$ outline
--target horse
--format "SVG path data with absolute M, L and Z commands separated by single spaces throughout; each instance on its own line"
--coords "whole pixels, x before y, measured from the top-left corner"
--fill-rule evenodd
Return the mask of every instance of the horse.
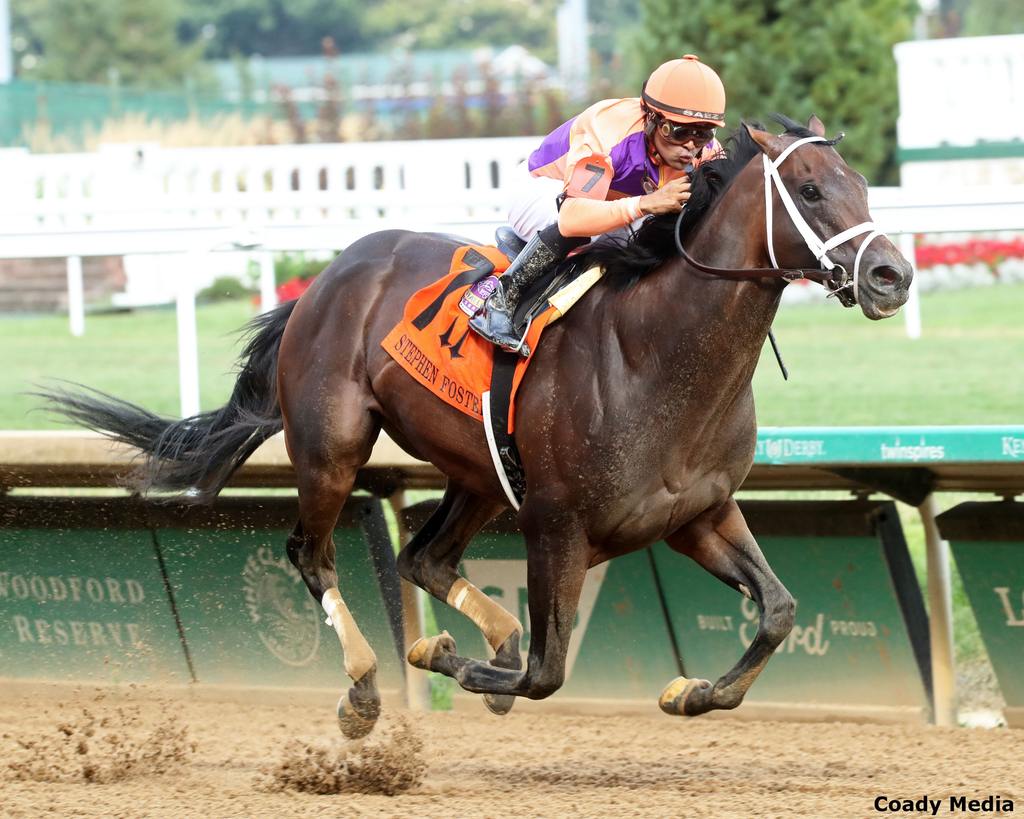
M 433 463 L 448 478 L 441 503 L 396 558 L 400 575 L 473 620 L 495 654 L 488 660 L 463 657 L 447 633 L 418 640 L 408 652 L 409 663 L 452 677 L 468 692 L 480 693 L 494 713 L 507 713 L 516 697 L 545 698 L 562 686 L 572 624 L 587 569 L 661 540 L 757 604 L 760 612 L 756 636 L 737 663 L 715 682 L 680 677 L 669 682 L 658 701 L 665 713 L 690 716 L 737 706 L 794 623 L 795 600 L 769 567 L 734 498 L 753 462 L 757 431 L 751 377 L 787 284 L 797 278 L 813 279 L 873 320 L 892 316 L 907 299 L 913 268 L 868 219 L 866 179 L 845 163 L 815 116 L 804 126 L 777 115 L 783 134 L 746 122 L 726 142 L 726 157 L 702 165 L 694 174 L 691 200 L 680 216 L 651 217 L 628 242 L 598 242 L 579 254 L 575 264 L 601 264 L 605 275 L 570 312 L 547 330 L 521 385 L 516 407 L 516 437 L 527 482 L 517 521 L 526 541 L 531 639 L 525 668 L 520 654 L 521 622 L 459 574 L 459 561 L 475 533 L 511 505 L 492 466 L 483 425 L 423 389 L 382 349 L 381 341 L 400 319 L 409 296 L 445 273 L 460 241 L 448 236 L 388 229 L 360 238 L 329 264 L 304 295 L 252 320 L 231 399 L 221 408 L 178 421 L 96 391 L 56 388 L 43 393 L 64 416 L 140 449 L 147 457 L 132 479 L 137 490 L 178 490 L 197 502 L 210 502 L 263 441 L 282 430 L 298 484 L 298 520 L 285 545 L 288 556 L 337 631 L 351 685 L 338 704 L 339 726 L 347 738 L 367 735 L 380 714 L 375 655 L 353 619 L 339 588 L 332 532 L 337 518 L 382 429 L 411 456 Z

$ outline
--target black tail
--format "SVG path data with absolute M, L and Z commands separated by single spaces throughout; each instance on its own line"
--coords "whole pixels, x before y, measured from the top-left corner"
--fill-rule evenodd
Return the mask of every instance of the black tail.
M 199 503 L 210 503 L 226 484 L 234 472 L 263 442 L 284 428 L 277 396 L 277 364 L 279 347 L 285 326 L 295 306 L 293 300 L 253 319 L 245 328 L 246 343 L 239 360 L 239 373 L 229 402 L 219 409 L 179 420 L 158 416 L 138 406 L 91 388 L 73 392 L 61 389 L 43 390 L 35 394 L 49 401 L 49 407 L 70 420 L 141 450 L 146 459 L 125 481 L 131 488 L 143 494 L 152 489 L 184 492 L 192 489 L 186 499 Z

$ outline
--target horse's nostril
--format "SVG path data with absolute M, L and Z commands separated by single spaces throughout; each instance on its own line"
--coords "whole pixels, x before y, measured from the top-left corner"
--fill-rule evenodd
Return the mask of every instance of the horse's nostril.
M 885 287 L 895 287 L 902 279 L 900 274 L 895 268 L 888 266 L 881 266 L 872 269 L 870 274 L 873 280 L 878 284 Z

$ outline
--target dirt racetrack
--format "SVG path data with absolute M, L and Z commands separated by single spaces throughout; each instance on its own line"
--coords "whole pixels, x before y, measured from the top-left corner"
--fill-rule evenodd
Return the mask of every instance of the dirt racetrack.
M 102 689 L 0 682 L 0 816 L 167 817 L 414 816 L 418 817 L 579 816 L 707 817 L 876 816 L 875 799 L 942 799 L 937 815 L 980 815 L 950 810 L 949 797 L 1012 799 L 1014 812 L 1024 811 L 1024 731 L 1001 729 L 939 729 L 922 726 L 760 722 L 703 718 L 688 720 L 660 715 L 653 701 L 650 715 L 605 717 L 516 711 L 501 720 L 475 708 L 404 717 L 393 708 L 363 746 L 345 744 L 334 725 L 331 698 L 312 693 L 248 702 L 244 695 L 142 687 Z

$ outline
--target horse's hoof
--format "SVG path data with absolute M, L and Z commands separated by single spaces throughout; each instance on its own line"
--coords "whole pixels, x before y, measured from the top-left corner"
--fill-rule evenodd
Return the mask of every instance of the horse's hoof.
M 440 655 L 447 653 L 454 654 L 456 650 L 456 645 L 454 640 L 446 630 L 439 635 L 428 638 L 421 638 L 410 648 L 407 659 L 410 664 L 423 670 L 433 670 L 433 664 Z
M 340 731 L 348 739 L 353 740 L 363 738 L 373 730 L 380 713 L 380 702 L 375 679 L 376 668 L 372 668 L 349 689 L 339 700 L 337 707 L 337 714 Z
M 346 738 L 352 740 L 363 738 L 371 732 L 377 722 L 377 715 L 367 717 L 358 713 L 349 701 L 346 693 L 339 700 L 337 710 L 339 729 Z
M 710 690 L 712 686 L 710 681 L 702 679 L 690 679 L 683 677 L 678 677 L 666 686 L 659 698 L 659 706 L 663 712 L 672 715 L 679 715 L 694 716 L 705 712 L 709 708 L 702 693 Z
M 512 708 L 516 699 L 515 695 L 507 695 L 483 694 L 483 701 L 488 710 L 493 714 L 500 716 L 506 715 Z
M 522 669 L 522 659 L 519 648 L 521 632 L 513 632 L 498 649 L 494 658 L 489 661 L 491 666 L 517 671 Z M 508 714 L 515 702 L 515 695 L 483 694 L 484 704 L 491 713 L 500 716 Z

